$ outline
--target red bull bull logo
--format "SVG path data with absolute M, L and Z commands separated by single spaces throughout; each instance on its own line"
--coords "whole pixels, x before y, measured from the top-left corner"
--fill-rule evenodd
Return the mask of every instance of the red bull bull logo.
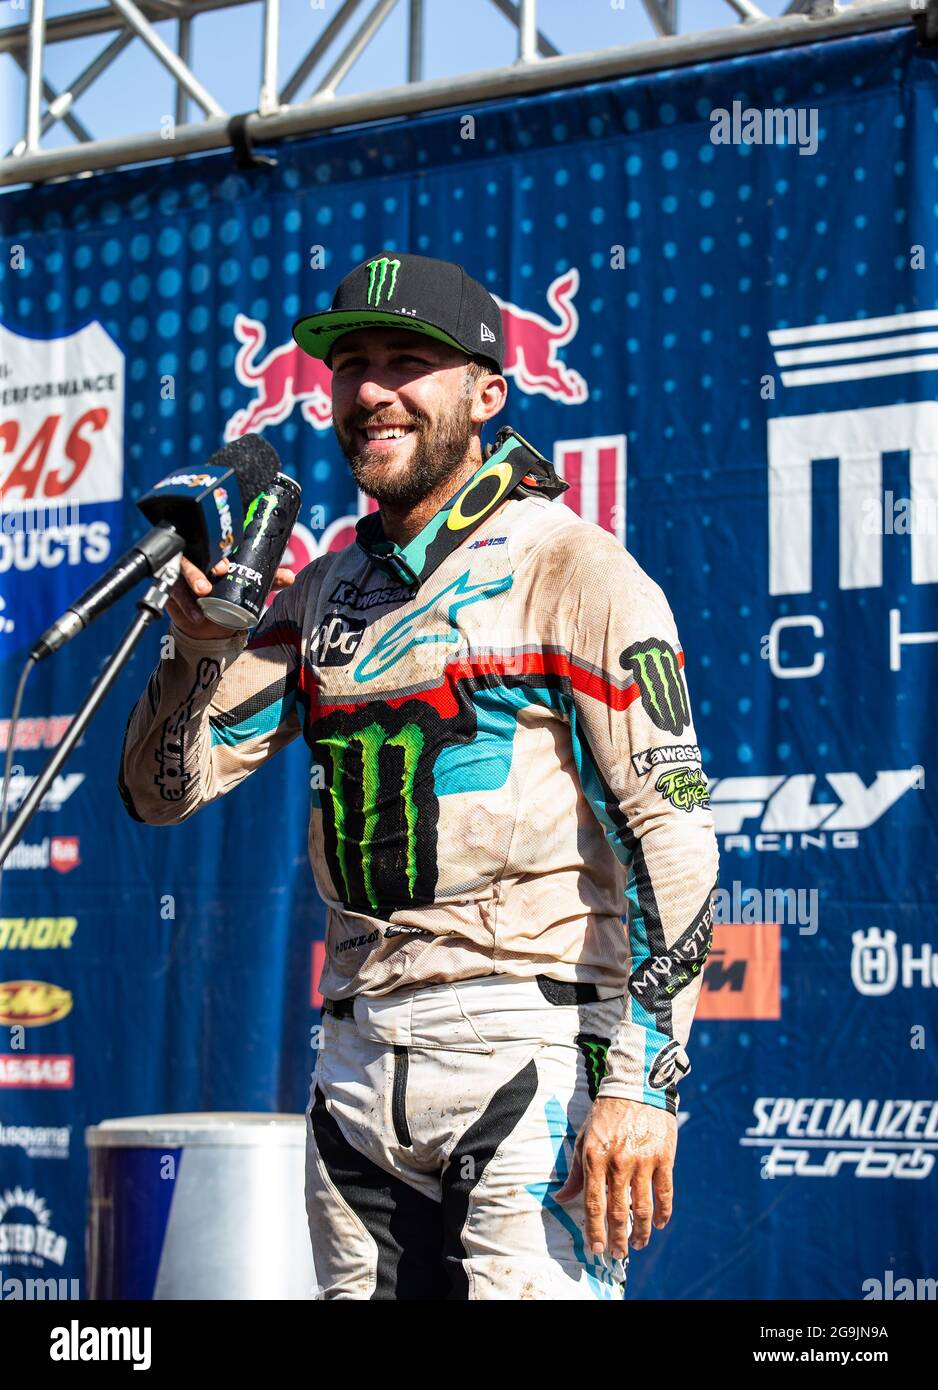
M 262 433 L 266 426 L 284 423 L 298 404 L 305 420 L 316 429 L 327 429 L 331 424 L 331 372 L 323 361 L 309 357 L 292 340 L 273 349 L 260 359 L 266 342 L 266 329 L 262 323 L 239 314 L 234 321 L 234 332 L 242 345 L 235 360 L 235 371 L 238 381 L 255 393 L 247 405 L 228 420 L 225 431 L 225 440 L 230 441 L 248 433 Z
M 305 421 L 320 431 L 331 426 L 331 373 L 323 361 L 306 356 L 292 340 L 264 352 L 267 330 L 261 322 L 239 314 L 233 328 L 241 345 L 234 364 L 237 381 L 253 393 L 246 406 L 229 418 L 224 435 L 227 442 L 248 433 L 262 433 L 266 427 L 285 422 L 298 404 Z M 545 295 L 555 321 L 494 296 L 502 313 L 506 351 L 504 372 L 525 394 L 543 394 L 564 405 L 579 405 L 588 399 L 588 386 L 582 376 L 559 359 L 558 352 L 572 341 L 578 331 L 579 319 L 573 301 L 580 285 L 579 271 L 574 267 L 554 279 Z
M 493 296 L 501 309 L 505 343 L 505 375 L 512 378 L 519 388 L 529 394 L 545 394 L 551 399 L 569 405 L 583 404 L 588 396 L 588 387 L 582 376 L 558 359 L 558 350 L 570 343 L 578 331 L 579 319 L 573 301 L 580 284 L 578 269 L 572 268 L 556 278 L 547 289 L 547 301 L 557 320 L 553 324 L 540 315 Z

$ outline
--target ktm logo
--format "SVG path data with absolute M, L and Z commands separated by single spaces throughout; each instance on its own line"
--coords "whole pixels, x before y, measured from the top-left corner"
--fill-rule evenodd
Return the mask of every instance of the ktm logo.
M 44 1026 L 60 1020 L 70 1013 L 73 1005 L 72 993 L 53 984 L 30 980 L 0 983 L 0 1026 Z
M 706 966 L 696 1014 L 698 1019 L 777 1020 L 781 1018 L 781 926 L 777 923 L 736 923 L 717 923 L 714 928 L 713 943 Z

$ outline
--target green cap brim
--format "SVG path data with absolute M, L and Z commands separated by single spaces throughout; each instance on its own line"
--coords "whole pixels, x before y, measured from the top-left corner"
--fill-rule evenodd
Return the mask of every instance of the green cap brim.
M 303 352 L 314 358 L 325 359 L 340 336 L 355 330 L 376 327 L 391 327 L 417 332 L 452 346 L 468 356 L 472 355 L 468 349 L 442 330 L 424 321 L 403 316 L 394 312 L 342 311 L 327 311 L 303 317 L 295 323 L 292 330 L 294 339 Z

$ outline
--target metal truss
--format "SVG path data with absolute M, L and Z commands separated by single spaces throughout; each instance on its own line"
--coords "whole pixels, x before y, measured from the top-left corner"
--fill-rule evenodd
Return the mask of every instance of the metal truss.
M 244 102 L 248 114 L 238 119 L 239 140 L 262 144 L 300 133 L 550 89 L 554 87 L 908 24 L 925 0 L 855 0 L 848 8 L 834 0 L 791 0 L 782 19 L 769 19 L 753 0 L 725 0 L 728 27 L 690 34 L 679 32 L 680 0 L 610 0 L 643 7 L 654 36 L 646 41 L 585 54 L 561 54 L 537 25 L 537 0 L 462 0 L 478 6 L 481 20 L 494 9 L 510 21 L 518 33 L 515 64 L 443 79 L 424 77 L 425 0 L 371 0 L 343 0 L 287 77 L 277 71 L 282 0 L 115 0 L 64 16 L 48 19 L 44 0 L 31 0 L 28 22 L 0 29 L 0 50 L 28 75 L 21 136 L 0 162 L 0 186 L 39 181 L 221 148 L 233 142 L 232 120 L 191 69 L 192 26 L 201 16 L 250 4 L 261 7 L 262 35 L 259 82 Z M 170 74 L 176 89 L 175 122 L 171 140 L 161 131 L 95 140 L 73 109 L 83 94 L 104 76 L 113 62 L 132 42 L 144 44 Z M 360 95 L 337 97 L 338 88 L 399 2 L 407 7 L 407 68 L 405 84 Z M 44 76 L 46 46 L 96 35 L 107 39 L 97 56 L 59 93 Z M 59 121 L 65 124 L 78 143 L 46 150 L 40 141 Z M 175 48 L 169 46 L 153 25 L 166 20 L 176 21 Z M 313 92 L 299 98 L 312 73 L 324 65 Z

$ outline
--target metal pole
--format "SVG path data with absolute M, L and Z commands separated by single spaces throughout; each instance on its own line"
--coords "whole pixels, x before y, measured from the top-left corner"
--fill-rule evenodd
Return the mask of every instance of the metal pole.
M 432 79 L 375 92 L 297 105 L 266 118 L 250 115 L 245 126 L 253 139 L 262 142 L 414 113 L 463 107 L 466 102 L 480 102 L 658 70 L 853 36 L 910 25 L 909 0 L 856 0 L 852 6 L 828 17 L 810 19 L 801 15 L 673 37 L 665 44 L 657 39 L 589 53 L 549 59 L 529 66 L 515 65 L 449 78 Z M 35 153 L 0 162 L 0 187 L 167 157 L 167 142 L 155 132 L 96 142 L 88 146 Z M 228 119 L 213 119 L 177 129 L 171 151 L 175 157 L 229 147 Z
M 410 0 L 408 47 L 408 63 L 407 80 L 411 83 L 422 81 L 423 75 L 423 65 L 424 51 L 423 46 L 424 34 L 423 29 L 424 23 L 423 0 Z
M 209 116 L 220 117 L 225 114 L 223 110 L 174 52 L 163 41 L 132 0 L 109 0 L 110 4 L 116 9 L 155 55 Z
M 273 114 L 278 108 L 278 60 L 279 36 L 280 0 L 264 0 L 264 23 L 261 83 L 258 104 L 258 113 L 263 116 Z
M 741 18 L 745 21 L 752 21 L 756 20 L 763 21 L 769 18 L 750 0 L 725 0 L 731 9 Z
M 336 88 L 365 48 L 396 4 L 398 0 L 379 0 L 356 32 L 324 78 L 311 100 L 333 97 Z
M 25 128 L 25 145 L 27 152 L 32 153 L 39 150 L 44 37 L 45 17 L 45 0 L 32 0 L 30 13 Z
M 361 4 L 363 0 L 345 0 L 341 7 L 329 22 L 323 32 L 306 54 L 284 86 L 280 94 L 280 103 L 285 106 L 290 104 L 341 28 L 343 28 L 354 12 Z
M 47 17 L 45 43 L 49 44 L 68 41 L 99 33 L 121 31 L 125 26 L 120 16 L 108 4 L 93 9 L 55 17 Z M 255 3 L 257 0 L 198 0 L 191 4 L 169 3 L 169 0 L 140 0 L 139 8 L 146 18 L 153 22 L 184 17 Z M 0 30 L 0 52 L 10 52 L 27 47 L 29 24 L 10 25 Z
M 187 68 L 191 66 L 191 19 L 187 17 L 180 17 L 177 26 L 177 53 L 180 60 Z M 175 123 L 177 127 L 186 124 L 188 117 L 188 96 L 184 87 L 177 79 L 176 86 Z
M 514 0 L 492 0 L 492 4 L 508 19 L 517 27 L 518 23 L 519 9 Z M 560 50 L 542 33 L 538 29 L 537 36 L 538 53 L 541 57 L 554 56 L 560 56 Z
M 71 94 L 60 95 L 47 79 L 43 78 L 42 84 L 43 94 L 48 104 L 47 109 L 42 119 L 41 132 L 43 133 L 60 118 L 80 143 L 90 143 L 94 140 L 91 134 L 80 120 L 74 115 L 69 113 L 67 107 L 50 117 L 50 112 L 59 108 L 65 97 Z M 26 154 L 26 142 L 25 137 L 17 141 L 3 158 L 17 158 Z M 13 57 L 23 71 L 27 70 L 26 60 L 18 54 Z
M 518 16 L 519 43 L 518 50 L 518 61 L 522 63 L 532 63 L 538 60 L 537 38 L 536 0 L 520 0 Z

